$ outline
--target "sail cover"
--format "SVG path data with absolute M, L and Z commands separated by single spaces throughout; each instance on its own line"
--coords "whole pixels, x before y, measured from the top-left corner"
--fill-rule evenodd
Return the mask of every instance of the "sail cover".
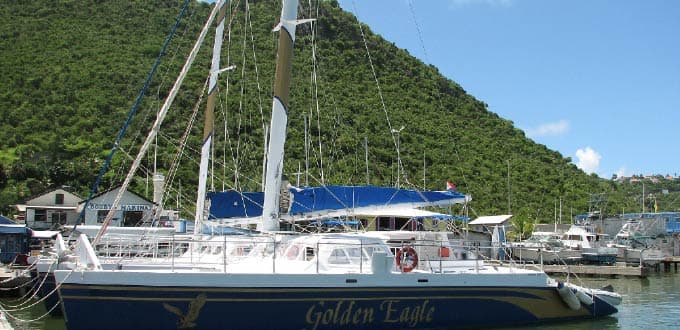
M 264 192 L 240 192 L 231 190 L 220 192 L 208 192 L 207 197 L 210 201 L 210 209 L 208 219 L 213 219 L 257 217 L 262 215 L 262 207 L 264 199 Z

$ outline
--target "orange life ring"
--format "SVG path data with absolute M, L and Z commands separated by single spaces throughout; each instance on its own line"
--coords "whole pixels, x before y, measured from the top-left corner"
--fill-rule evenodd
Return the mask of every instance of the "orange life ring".
M 416 268 L 418 264 L 418 256 L 416 252 L 411 246 L 405 246 L 398 250 L 396 256 L 395 255 L 397 268 L 404 272 L 409 272 Z

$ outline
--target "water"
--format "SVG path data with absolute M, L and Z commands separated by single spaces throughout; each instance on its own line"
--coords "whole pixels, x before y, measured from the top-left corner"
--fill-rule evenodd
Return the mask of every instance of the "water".
M 590 287 L 597 288 L 610 284 L 614 287 L 615 291 L 623 295 L 623 303 L 618 307 L 619 312 L 613 316 L 591 320 L 530 326 L 502 328 L 506 330 L 524 329 L 529 330 L 566 330 L 595 329 L 599 330 L 610 329 L 642 329 L 649 327 L 655 329 L 677 329 L 680 325 L 680 274 L 672 273 L 654 274 L 646 279 L 628 278 L 599 278 L 595 279 L 583 278 L 583 285 Z M 41 302 L 32 308 L 19 311 L 11 312 L 12 317 L 8 317 L 16 329 L 36 330 L 41 329 L 58 330 L 65 329 L 63 318 L 46 317 L 33 322 L 19 322 L 15 319 L 30 320 L 39 318 L 47 312 Z M 14 298 L 0 298 L 0 304 L 17 304 Z
M 631 278 L 582 278 L 585 287 L 599 288 L 609 284 L 613 286 L 616 292 L 623 296 L 623 301 L 618 307 L 619 312 L 611 316 L 590 320 L 519 327 L 502 328 L 506 330 L 514 329 L 537 330 L 575 330 L 590 329 L 594 330 L 615 329 L 678 329 L 680 325 L 680 273 L 661 273 L 652 275 L 645 279 Z

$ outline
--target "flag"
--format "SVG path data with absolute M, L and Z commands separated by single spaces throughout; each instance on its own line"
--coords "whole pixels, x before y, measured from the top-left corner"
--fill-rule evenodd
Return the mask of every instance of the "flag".
M 455 184 L 450 181 L 447 181 L 446 184 L 446 189 L 449 190 L 456 190 L 457 188 Z

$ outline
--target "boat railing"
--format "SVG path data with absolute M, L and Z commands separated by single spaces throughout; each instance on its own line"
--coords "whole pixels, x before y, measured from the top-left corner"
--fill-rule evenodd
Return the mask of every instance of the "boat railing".
M 278 237 L 274 235 L 225 235 L 210 237 L 194 237 L 190 235 L 178 235 L 145 237 L 117 235 L 102 239 L 94 250 L 97 257 L 107 257 L 101 263 L 112 262 L 119 264 L 121 270 L 137 262 L 149 268 L 182 269 L 201 269 L 205 271 L 231 273 L 255 272 L 280 273 L 370 273 L 378 271 L 403 272 L 413 271 L 438 273 L 479 271 L 491 263 L 512 267 L 517 265 L 515 261 L 508 258 L 510 254 L 501 246 L 485 246 L 481 243 L 461 242 L 452 244 L 448 241 L 426 240 L 391 242 L 345 238 L 327 238 L 309 241 Z M 413 249 L 414 254 L 406 253 L 407 248 Z M 519 267 L 528 267 L 522 263 Z
M 118 234 L 114 235 L 106 235 L 102 237 L 94 248 L 98 256 L 102 257 L 113 258 L 117 257 L 122 258 L 164 258 L 183 254 L 186 250 L 191 239 L 185 237 L 173 235 L 155 235 L 143 236 L 132 234 Z

